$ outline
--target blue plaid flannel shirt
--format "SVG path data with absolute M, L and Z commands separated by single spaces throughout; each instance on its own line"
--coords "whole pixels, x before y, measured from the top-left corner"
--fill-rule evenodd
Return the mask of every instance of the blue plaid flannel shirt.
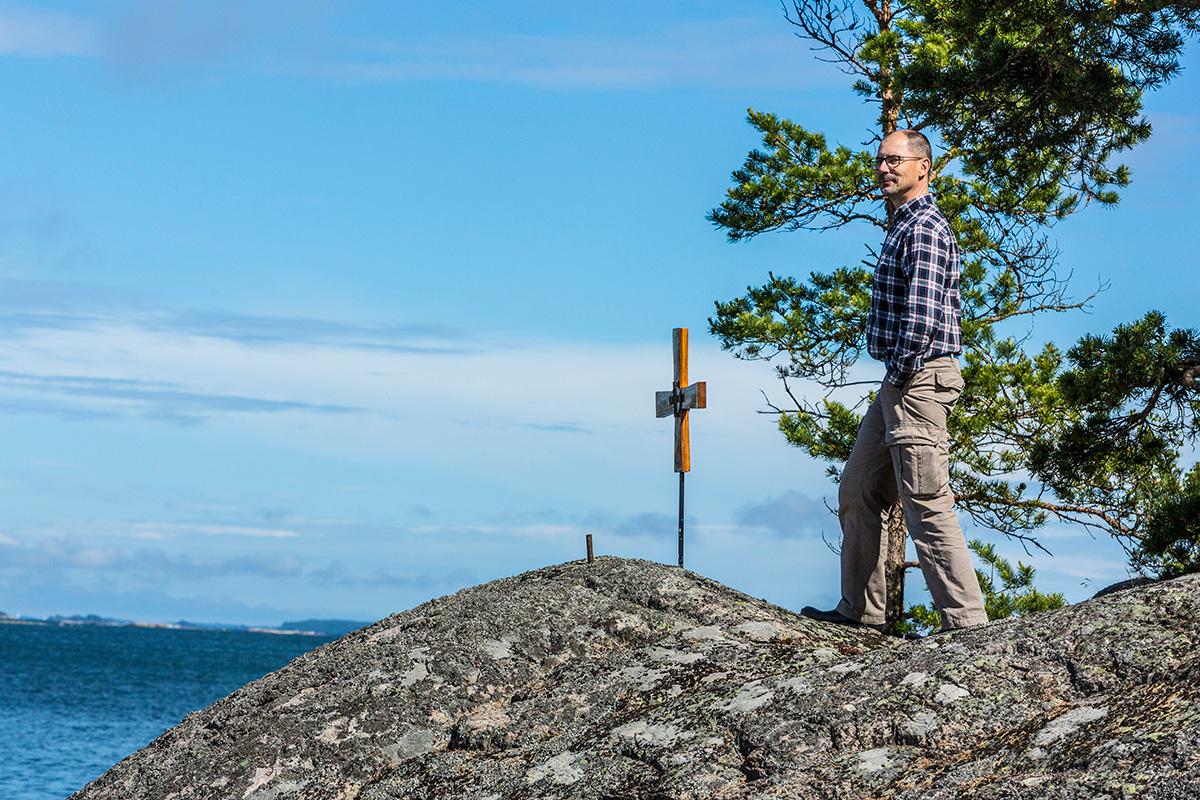
M 868 351 L 872 357 L 883 362 L 887 368 L 887 381 L 900 387 L 924 368 L 924 362 L 931 357 L 959 353 L 961 349 L 961 302 L 959 293 L 960 265 L 957 244 L 949 224 L 938 210 L 931 195 L 927 194 L 902 204 L 895 212 L 892 225 L 883 244 L 874 276 L 872 297 L 867 326 Z

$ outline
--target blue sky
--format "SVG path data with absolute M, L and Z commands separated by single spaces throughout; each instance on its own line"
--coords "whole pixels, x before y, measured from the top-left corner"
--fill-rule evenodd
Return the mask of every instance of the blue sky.
M 769 366 L 733 361 L 705 333 L 713 300 L 730 298 L 771 271 L 795 275 L 859 260 L 872 233 L 857 228 L 827 235 L 770 235 L 732 246 L 703 219 L 756 139 L 744 120 L 746 107 L 778 112 L 851 143 L 869 139 L 873 113 L 792 34 L 775 3 L 442 4 L 303 2 L 220 2 L 0 2 L 0 372 L 0 609 L 12 613 L 98 613 L 124 617 L 266 623 L 314 615 L 373 619 L 475 583 L 582 556 L 584 532 L 594 532 L 598 552 L 673 561 L 675 491 L 669 422 L 652 417 L 653 391 L 670 387 L 670 328 L 692 328 L 692 378 L 708 380 L 710 407 L 692 418 L 694 471 L 689 477 L 689 567 L 783 606 L 833 603 L 837 560 L 820 537 L 837 538 L 825 468 L 782 442 L 759 392 L 778 393 Z M 1200 182 L 1193 144 L 1200 132 L 1198 55 L 1191 46 L 1182 76 L 1146 103 L 1156 136 L 1128 158 L 1135 177 L 1118 210 L 1087 209 L 1055 232 L 1077 294 L 1108 283 L 1089 311 L 1036 322 L 1031 337 L 1065 343 L 1159 307 L 1175 325 L 1189 325 L 1198 301 L 1192 195 Z M 1059 527 L 1043 534 L 1055 558 L 1034 557 L 1043 586 L 1077 600 L 1126 573 L 1118 547 Z

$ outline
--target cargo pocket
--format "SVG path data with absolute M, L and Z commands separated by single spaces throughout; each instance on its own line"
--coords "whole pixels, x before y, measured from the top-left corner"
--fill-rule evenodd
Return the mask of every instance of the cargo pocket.
M 948 483 L 948 453 L 940 444 L 898 444 L 901 467 L 901 479 L 905 492 L 916 498 L 925 498 L 934 497 L 942 493 Z
M 955 400 L 965 387 L 965 382 L 958 371 L 945 371 L 939 370 L 934 374 L 935 385 L 939 393 L 952 393 Z
M 902 425 L 886 433 L 885 442 L 897 452 L 900 470 L 899 479 L 901 492 L 916 498 L 927 498 L 937 496 L 945 490 L 949 481 L 949 468 L 948 449 L 932 432 L 923 428 Z

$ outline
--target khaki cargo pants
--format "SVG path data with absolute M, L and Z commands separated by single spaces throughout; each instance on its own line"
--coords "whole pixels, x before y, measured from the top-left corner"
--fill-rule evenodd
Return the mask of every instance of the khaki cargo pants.
M 837 609 L 842 615 L 870 624 L 884 623 L 887 540 L 885 513 L 899 495 L 909 535 L 913 541 L 926 584 L 947 629 L 987 623 L 982 596 L 957 516 L 953 509 L 954 497 L 949 486 L 947 416 L 965 386 L 955 357 L 946 356 L 926 361 L 924 369 L 899 388 L 884 379 L 881 390 L 861 422 L 854 448 L 843 472 L 839 488 L 839 516 L 843 534 L 841 558 L 841 600 Z

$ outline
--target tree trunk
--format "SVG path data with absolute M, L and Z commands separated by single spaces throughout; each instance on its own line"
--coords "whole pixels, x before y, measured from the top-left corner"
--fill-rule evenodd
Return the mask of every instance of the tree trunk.
M 901 506 L 898 500 L 887 513 L 886 523 L 888 542 L 886 569 L 885 633 L 896 636 L 900 635 L 900 626 L 904 619 L 905 610 L 904 595 L 904 582 L 906 571 L 905 557 L 907 533 Z
M 885 573 L 886 577 L 885 632 L 891 635 L 900 635 L 900 626 L 904 619 L 905 608 L 904 599 L 905 557 L 907 532 L 900 504 L 898 500 L 887 513 L 886 525 L 888 538 L 888 546 Z M 887 63 L 881 65 L 877 79 L 881 104 L 880 116 L 881 138 L 895 132 L 899 126 L 899 98 L 895 90 L 893 72 Z M 889 30 L 892 17 L 891 0 L 883 0 L 873 8 L 880 33 Z M 893 220 L 893 210 L 889 204 L 887 209 L 889 229 Z
M 894 87 L 892 69 L 888 64 L 882 64 L 878 72 L 877 82 L 881 104 L 880 119 L 881 130 L 880 134 L 881 140 L 897 130 L 899 123 L 899 104 Z M 876 20 L 880 33 L 889 31 L 892 14 L 890 1 L 883 0 L 876 9 Z M 887 203 L 887 221 L 889 230 L 894 220 L 894 210 Z

